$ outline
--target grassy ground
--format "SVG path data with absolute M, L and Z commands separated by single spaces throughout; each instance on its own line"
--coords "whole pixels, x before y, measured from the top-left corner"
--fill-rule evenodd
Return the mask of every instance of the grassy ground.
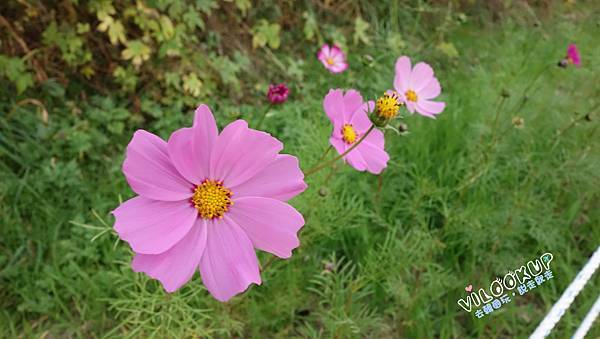
M 263 272 L 263 284 L 223 305 L 210 297 L 197 277 L 177 293 L 165 295 L 158 283 L 130 270 L 131 250 L 110 231 L 114 219 L 108 213 L 132 194 L 120 171 L 124 150 L 133 130 L 141 127 L 165 137 L 176 128 L 191 124 L 191 112 L 163 111 L 156 105 L 141 107 L 152 119 L 129 113 L 126 104 L 101 95 L 82 99 L 76 92 L 66 93 L 67 101 L 51 83 L 40 88 L 50 112 L 49 124 L 43 125 L 34 108 L 14 105 L 8 85 L 1 85 L 0 148 L 0 335 L 95 337 L 99 336 L 162 337 L 198 336 L 277 337 L 524 337 L 531 333 L 600 242 L 598 132 L 600 80 L 597 9 L 560 13 L 534 27 L 531 20 L 508 20 L 492 25 L 467 24 L 448 33 L 447 39 L 455 45 L 461 57 L 450 60 L 435 50 L 427 40 L 406 36 L 407 47 L 388 46 L 383 33 L 368 52 L 374 59 L 372 63 L 363 58 L 364 51 L 351 52 L 351 71 L 339 76 L 329 75 L 307 51 L 304 82 L 292 84 L 293 98 L 266 119 L 265 129 L 285 142 L 286 152 L 299 156 L 303 169 L 312 166 L 326 146 L 330 128 L 320 102 L 330 87 L 356 87 L 367 97 L 374 97 L 392 85 L 394 60 L 403 53 L 432 63 L 443 86 L 447 109 L 436 121 L 413 115 L 407 120 L 411 133 L 404 138 L 388 132 L 385 145 L 392 159 L 379 184 L 377 177 L 340 166 L 331 177 L 327 170 L 309 178 L 310 189 L 291 202 L 306 216 L 300 247 L 289 261 L 277 260 Z M 552 265 L 556 278 L 480 320 L 459 308 L 456 300 L 465 297 L 464 286 L 486 287 L 497 277 L 548 251 L 554 254 Z M 597 273 L 552 334 L 557 338 L 570 337 L 596 298 L 600 285 Z M 572 40 L 578 43 L 583 55 L 583 68 L 561 69 L 554 66 Z M 235 118 L 216 98 L 210 101 L 222 126 Z M 258 118 L 250 106 L 240 106 L 241 116 L 255 123 Z M 515 128 L 511 122 L 514 116 L 523 117 L 524 128 Z M 600 336 L 598 322 L 590 337 Z M 264 264 L 271 256 L 263 253 L 259 257 Z M 592 121 L 580 118 L 591 112 Z

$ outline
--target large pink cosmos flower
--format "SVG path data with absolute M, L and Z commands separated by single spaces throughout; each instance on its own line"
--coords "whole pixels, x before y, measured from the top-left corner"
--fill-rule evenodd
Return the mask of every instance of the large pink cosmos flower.
M 317 57 L 328 70 L 332 73 L 340 73 L 344 71 L 349 67 L 346 61 L 346 57 L 342 50 L 336 45 L 331 46 L 324 44 L 319 51 Z
M 441 88 L 439 82 L 435 76 L 433 70 L 430 65 L 422 62 L 417 63 L 414 68 L 411 68 L 411 61 L 406 55 L 398 58 L 395 66 L 396 72 L 394 82 L 395 89 L 400 99 L 411 113 L 417 112 L 422 115 L 433 118 L 444 110 L 445 103 L 430 100 L 436 97 L 441 93 Z
M 374 101 L 364 102 L 359 92 L 355 90 L 348 90 L 345 95 L 341 89 L 330 90 L 323 100 L 323 106 L 326 113 L 333 125 L 333 130 L 330 139 L 331 145 L 341 154 L 348 150 L 356 142 L 371 128 L 372 124 L 368 116 L 368 112 L 372 111 L 374 107 Z M 367 171 L 374 174 L 379 174 L 387 165 L 390 156 L 384 151 L 384 134 L 378 129 L 373 129 L 367 137 L 343 158 L 354 168 L 360 171 Z
M 157 136 L 143 130 L 138 130 L 129 144 L 123 166 L 123 172 L 133 191 L 139 195 L 121 204 L 113 213 L 116 219 L 114 227 L 122 239 L 128 242 L 135 253 L 132 263 L 133 271 L 144 273 L 160 281 L 167 292 L 173 292 L 190 280 L 198 268 L 203 282 L 210 293 L 218 300 L 225 301 L 242 292 L 252 283 L 261 284 L 258 262 L 254 248 L 264 250 L 282 258 L 288 258 L 299 243 L 297 232 L 305 224 L 302 215 L 285 202 L 303 191 L 306 185 L 296 157 L 279 153 L 284 145 L 269 134 L 248 128 L 246 121 L 238 120 L 230 124 L 219 134 L 213 115 L 205 104 L 196 109 L 193 127 L 176 130 L 166 142 Z

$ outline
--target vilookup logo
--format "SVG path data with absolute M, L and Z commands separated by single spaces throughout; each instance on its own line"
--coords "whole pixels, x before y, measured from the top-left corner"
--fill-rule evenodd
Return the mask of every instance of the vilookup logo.
M 491 283 L 489 289 L 480 288 L 476 292 L 471 284 L 465 287 L 465 291 L 470 292 L 467 296 L 458 300 L 458 305 L 468 312 L 473 312 L 477 318 L 481 318 L 495 311 L 511 301 L 511 296 L 522 295 L 553 278 L 553 273 L 550 269 L 550 263 L 553 259 L 552 253 L 545 253 L 538 258 L 529 261 L 517 269 L 508 272 L 503 277 L 499 277 Z

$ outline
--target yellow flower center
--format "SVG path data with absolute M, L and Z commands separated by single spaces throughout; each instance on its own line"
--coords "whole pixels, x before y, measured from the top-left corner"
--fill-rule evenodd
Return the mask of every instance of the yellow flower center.
M 414 102 L 416 102 L 418 98 L 416 92 L 412 90 L 407 90 L 405 94 L 407 100 Z
M 398 99 L 395 93 L 391 94 L 385 94 L 376 100 L 376 107 L 375 111 L 377 115 L 385 119 L 389 119 L 394 118 L 397 114 L 399 110 L 401 105 L 398 101 Z
M 224 186 L 222 181 L 210 180 L 207 179 L 195 188 L 194 193 L 191 199 L 201 218 L 208 219 L 222 218 L 225 212 L 227 212 L 229 207 L 235 203 L 231 200 L 232 192 Z
M 349 124 L 345 124 L 342 129 L 342 138 L 347 144 L 351 144 L 355 142 L 357 138 L 357 133 L 353 126 Z
M 328 58 L 327 57 L 326 62 L 328 65 L 332 65 L 334 64 L 334 60 L 332 58 Z

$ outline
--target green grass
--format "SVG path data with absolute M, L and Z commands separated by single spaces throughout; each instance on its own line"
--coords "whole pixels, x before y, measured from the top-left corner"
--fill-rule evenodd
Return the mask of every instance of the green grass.
M 351 51 L 351 71 L 332 77 L 314 59 L 312 50 L 306 52 L 304 81 L 292 83 L 293 97 L 266 118 L 264 128 L 285 143 L 285 152 L 299 156 L 304 170 L 312 166 L 326 147 L 330 128 L 320 102 L 330 87 L 355 87 L 370 99 L 392 86 L 394 60 L 402 53 L 432 63 L 443 87 L 447 109 L 436 121 L 415 115 L 405 120 L 411 130 L 409 136 L 386 135 L 386 148 L 392 157 L 378 190 L 378 178 L 341 165 L 329 179 L 327 169 L 308 179 L 309 189 L 291 203 L 305 215 L 306 223 L 300 234 L 301 245 L 290 260 L 276 260 L 262 273 L 263 283 L 223 305 L 209 296 L 198 276 L 175 294 L 165 294 L 158 283 L 130 270 L 131 250 L 114 235 L 110 211 L 133 195 L 120 171 L 124 150 L 134 130 L 141 127 L 166 138 L 174 129 L 191 124 L 191 111 L 146 102 L 139 114 L 130 109 L 127 102 L 97 95 L 82 100 L 75 88 L 62 95 L 51 82 L 38 89 L 50 114 L 48 125 L 42 123 L 34 106 L 16 105 L 7 84 L 1 84 L 0 153 L 0 334 L 7 336 L 97 337 L 110 336 L 145 337 L 217 336 L 222 337 L 459 337 L 525 337 L 532 332 L 600 242 L 599 135 L 600 78 L 597 9 L 566 12 L 544 20 L 535 28 L 528 19 L 508 18 L 497 24 L 470 23 L 447 32 L 446 39 L 454 44 L 461 57 L 450 60 L 435 49 L 433 40 L 405 34 L 406 45 L 403 49 L 386 46 L 386 22 L 373 23 L 378 30 L 372 49 Z M 458 308 L 457 299 L 465 297 L 464 286 L 486 287 L 497 277 L 546 252 L 554 253 L 553 269 L 556 278 L 480 320 Z M 598 272 L 553 332 L 552 338 L 570 337 L 597 297 L 600 287 Z M 221 126 L 234 119 L 233 111 L 255 124 L 262 109 L 212 98 L 209 102 Z M 561 69 L 554 66 L 572 40 L 578 43 L 583 55 L 583 68 Z M 517 130 L 510 122 L 515 115 L 524 118 L 525 127 Z M 549 69 L 525 92 L 542 68 Z M 365 52 L 373 56 L 372 65 L 362 61 Z M 262 265 L 272 256 L 260 252 Z M 589 337 L 600 335 L 598 322 Z M 579 118 L 592 111 L 592 122 Z

